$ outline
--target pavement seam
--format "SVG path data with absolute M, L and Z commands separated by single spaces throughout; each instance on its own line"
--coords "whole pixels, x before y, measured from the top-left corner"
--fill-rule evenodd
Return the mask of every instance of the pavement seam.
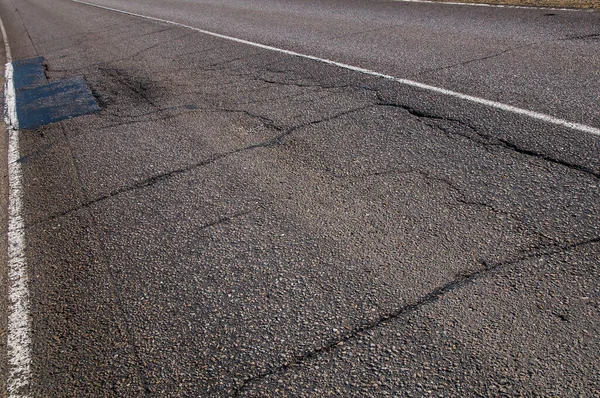
M 496 53 L 476 58 L 471 59 L 453 64 L 436 68 L 423 70 L 418 73 L 419 76 L 425 74 L 433 73 L 468 65 L 473 63 L 490 60 L 512 52 L 518 50 L 534 46 L 540 44 L 539 42 L 535 42 L 513 47 L 512 47 Z
M 28 30 L 21 14 L 21 13 L 17 7 L 13 5 L 15 7 L 15 11 L 21 21 L 21 23 L 33 48 L 35 52 L 35 54 L 39 54 L 39 53 Z
M 106 247 L 104 241 L 98 237 L 97 231 L 99 228 L 99 223 L 95 214 L 88 208 L 84 208 L 87 215 L 91 221 L 91 224 L 96 228 L 90 228 L 89 232 L 92 234 L 99 248 L 98 256 L 101 257 L 101 262 L 105 265 L 110 285 L 109 291 L 113 295 L 112 299 L 115 300 L 118 309 L 123 316 L 121 317 L 123 324 L 115 319 L 115 323 L 118 331 L 132 351 L 137 364 L 136 369 L 137 375 L 141 383 L 140 389 L 144 391 L 147 397 L 149 393 L 147 387 L 149 383 L 142 369 L 142 362 L 138 347 L 134 342 L 133 333 L 127 323 L 128 315 L 124 308 L 123 301 L 120 294 L 111 269 Z M 71 164 L 74 170 L 82 192 L 84 199 L 88 200 L 88 193 L 79 168 L 75 154 L 66 132 L 64 125 L 60 126 L 65 141 L 70 154 Z

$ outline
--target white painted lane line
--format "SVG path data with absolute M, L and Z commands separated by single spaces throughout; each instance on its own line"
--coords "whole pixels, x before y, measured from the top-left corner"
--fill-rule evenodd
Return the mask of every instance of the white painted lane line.
M 548 123 L 565 127 L 574 130 L 600 136 L 600 128 L 597 128 L 583 124 L 568 121 L 549 115 L 513 106 L 506 104 L 477 97 L 414 81 L 395 77 L 367 69 L 346 64 L 318 57 L 279 48 L 212 32 L 175 22 L 94 4 L 79 0 L 71 0 L 74 2 L 115 12 L 185 28 L 204 34 L 219 38 L 224 39 L 251 46 L 332 65 L 345 69 L 393 81 L 405 85 L 422 89 L 457 98 L 478 104 L 508 112 L 526 116 L 535 119 Z
M 25 253 L 25 233 L 22 215 L 22 176 L 20 163 L 16 162 L 19 158 L 19 139 L 18 130 L 12 127 L 17 123 L 14 85 L 12 59 L 5 28 L 0 18 L 0 26 L 5 45 L 7 64 L 5 70 L 5 121 L 8 132 L 8 157 L 9 191 L 8 220 L 8 271 L 9 307 L 7 341 L 7 350 L 9 369 L 7 385 L 8 397 L 13 398 L 26 398 L 30 396 L 28 390 L 31 380 L 31 324 L 29 310 L 29 295 Z
M 12 63 L 7 63 L 5 66 L 5 90 L 4 88 L 5 103 L 4 116 L 7 129 L 12 130 L 10 129 L 18 130 L 18 121 L 16 109 L 16 95 L 14 87 L 13 74 L 13 67 Z
M 18 129 L 18 125 L 16 113 L 16 103 L 15 92 L 12 78 L 13 74 L 12 65 L 12 57 L 7 35 L 4 25 L 0 18 L 0 31 L 1 29 L 5 50 L 5 55 L 7 63 L 5 67 L 5 87 L 4 92 L 5 98 L 4 107 L 4 116 L 8 129 L 12 126 L 16 129 Z M 9 83 L 12 89 L 9 90 Z M 10 79 L 7 77 L 10 76 Z
M 556 11 L 576 11 L 581 12 L 585 11 L 589 12 L 593 12 L 593 9 L 580 9 L 570 8 L 548 7 L 518 6 L 520 5 L 491 4 L 480 3 L 458 2 L 441 1 L 425 0 L 391 0 L 389 1 L 400 2 L 418 3 L 435 4 L 455 5 L 466 6 L 488 7 L 497 8 L 523 9 L 534 10 L 538 10 L 543 11 L 547 10 Z
M 5 50 L 6 62 L 8 63 L 12 63 L 12 59 L 11 52 L 6 31 L 1 19 L 0 20 L 0 29 L 2 33 L 3 43 L 4 41 Z

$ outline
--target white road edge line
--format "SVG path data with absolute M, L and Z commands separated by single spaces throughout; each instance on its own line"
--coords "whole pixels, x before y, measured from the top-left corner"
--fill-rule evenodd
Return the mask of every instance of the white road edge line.
M 8 132 L 8 168 L 9 190 L 8 215 L 8 287 L 9 307 L 7 339 L 7 350 L 9 370 L 7 384 L 8 398 L 26 398 L 30 396 L 28 390 L 31 379 L 31 324 L 29 310 L 29 295 L 25 253 L 25 232 L 22 214 L 22 174 L 19 160 L 19 137 L 17 128 L 16 105 L 11 52 L 4 24 L 0 18 L 0 27 L 4 43 L 7 62 L 5 69 L 5 121 Z
M 475 3 L 465 2 L 438 1 L 428 0 L 389 0 L 396 2 L 422 3 L 431 4 L 440 4 L 453 5 L 468 6 L 487 7 L 498 8 L 521 9 L 535 10 L 546 11 L 546 10 L 553 11 L 568 11 L 585 12 L 583 11 L 592 12 L 593 9 L 560 8 L 561 7 L 545 7 L 523 6 L 516 5 L 498 4 Z
M 221 34 L 170 21 L 103 6 L 79 0 L 72 0 L 73 2 L 132 16 L 185 28 L 204 34 L 263 49 L 277 52 L 336 66 L 341 68 L 392 81 L 405 85 L 422 89 L 457 98 L 478 104 L 508 112 L 526 116 L 535 119 L 548 123 L 568 128 L 574 130 L 600 136 L 600 128 L 597 128 L 583 124 L 568 121 L 549 115 L 521 108 L 506 104 L 477 97 L 418 82 L 406 79 L 399 78 L 370 70 L 330 60 L 258 43 Z

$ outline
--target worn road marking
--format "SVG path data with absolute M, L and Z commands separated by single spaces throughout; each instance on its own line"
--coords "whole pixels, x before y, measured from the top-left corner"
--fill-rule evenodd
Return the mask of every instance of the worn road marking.
M 399 78 L 363 68 L 350 65 L 327 59 L 283 49 L 221 34 L 197 28 L 176 22 L 139 14 L 103 6 L 79 0 L 71 0 L 74 2 L 140 18 L 186 28 L 200 33 L 227 40 L 285 54 L 315 61 L 336 66 L 341 68 L 392 81 L 405 85 L 457 98 L 478 104 L 508 112 L 525 116 L 545 122 L 578 131 L 600 136 L 600 128 L 597 128 L 583 124 L 568 121 L 549 115 L 482 98 L 465 94 L 442 88 L 406 79 Z
M 5 121 L 8 132 L 8 164 L 9 194 L 8 217 L 8 253 L 9 305 L 7 340 L 7 350 L 9 369 L 7 386 L 9 398 L 29 397 L 29 388 L 31 377 L 31 326 L 29 310 L 29 299 L 28 280 L 24 250 L 25 246 L 25 231 L 21 212 L 22 208 L 22 177 L 20 164 L 16 161 L 19 157 L 19 140 L 18 131 L 14 127 L 18 125 L 16 114 L 15 91 L 13 81 L 13 72 L 11 52 L 4 26 L 0 18 L 0 26 L 4 43 L 7 62 L 5 70 Z

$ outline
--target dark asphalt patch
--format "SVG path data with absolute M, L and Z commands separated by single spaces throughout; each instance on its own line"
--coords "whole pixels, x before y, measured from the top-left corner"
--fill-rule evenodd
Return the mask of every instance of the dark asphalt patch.
M 95 99 L 85 81 L 82 77 L 75 77 L 52 82 L 48 82 L 45 75 L 43 64 L 43 56 L 20 61 L 13 63 L 13 71 L 16 99 L 16 107 L 19 129 L 33 129 L 54 122 L 94 112 L 100 109 Z

